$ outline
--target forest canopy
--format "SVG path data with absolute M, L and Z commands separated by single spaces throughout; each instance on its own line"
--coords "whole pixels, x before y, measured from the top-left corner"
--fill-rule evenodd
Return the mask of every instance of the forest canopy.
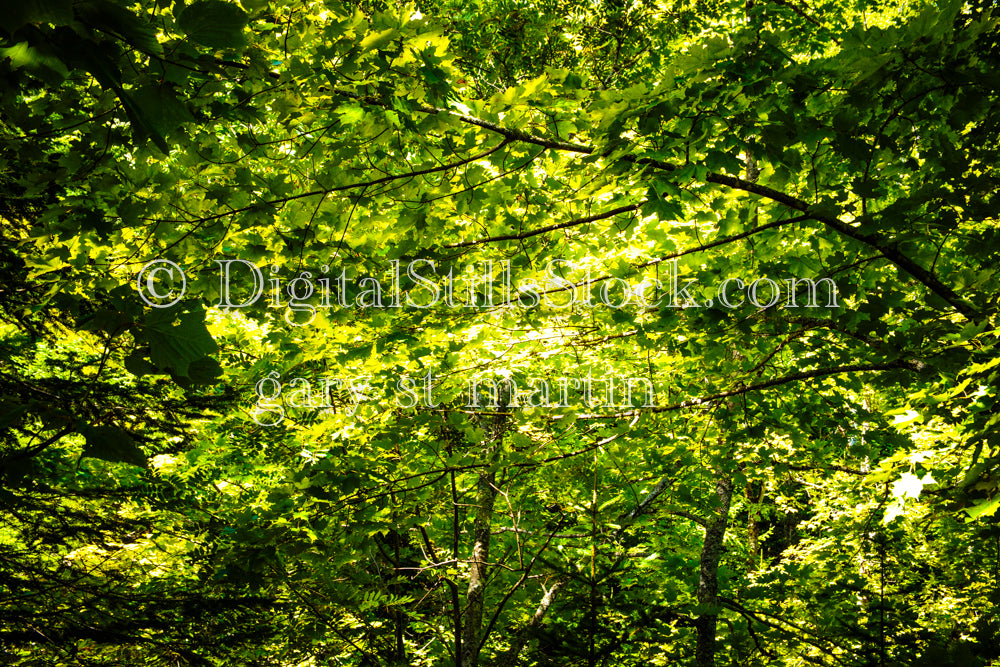
M 0 659 L 9 665 L 505 666 L 691 665 L 960 666 L 1000 664 L 1000 357 L 997 352 L 1000 173 L 1000 19 L 990 1 L 702 0 L 429 0 L 412 4 L 299 0 L 29 0 L 0 6 Z

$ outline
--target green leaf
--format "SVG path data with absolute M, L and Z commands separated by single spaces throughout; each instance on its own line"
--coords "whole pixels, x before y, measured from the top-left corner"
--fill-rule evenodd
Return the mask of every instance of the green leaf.
M 51 272 L 60 270 L 67 266 L 66 262 L 61 258 L 57 256 L 49 256 L 37 259 L 27 258 L 24 260 L 27 267 L 34 270 L 27 276 L 31 279 L 35 279 L 44 274 Z
M 73 9 L 72 0 L 12 0 L 12 1 L 0 3 L 0 27 L 12 33 L 19 28 L 30 23 L 49 23 L 57 25 L 65 25 L 71 23 L 73 19 Z
M 206 356 L 191 363 L 189 369 L 189 376 L 192 382 L 196 384 L 208 384 L 223 374 L 223 369 L 217 360 L 211 357 Z
M 132 319 L 125 313 L 114 309 L 100 309 L 79 324 L 78 328 L 87 331 L 104 331 L 108 333 L 115 334 L 119 333 L 127 326 L 132 323 Z
M 193 117 L 184 104 L 179 101 L 170 86 L 162 85 L 158 86 L 148 86 L 132 91 L 129 96 L 135 103 L 143 125 L 153 131 L 156 136 L 165 137 L 177 129 L 184 123 L 194 121 Z
M 965 508 L 965 512 L 969 515 L 969 521 L 977 520 L 985 516 L 992 516 L 1000 506 L 1000 493 L 993 498 L 981 501 L 970 507 Z
M 243 29 L 247 24 L 248 16 L 242 9 L 235 4 L 221 0 L 202 0 L 186 7 L 177 19 L 182 30 L 196 43 L 215 48 L 236 48 L 245 44 Z
M 365 111 L 358 103 L 353 103 L 344 104 L 338 107 L 336 111 L 340 118 L 341 123 L 349 125 L 357 124 L 363 120 L 365 116 Z
M 5 397 L 0 403 L 0 428 L 6 429 L 19 420 L 28 413 L 28 407 L 18 402 L 9 400 Z
M 136 445 L 131 437 L 120 428 L 111 426 L 84 426 L 80 430 L 86 441 L 82 456 L 101 459 L 106 461 L 128 463 L 145 468 L 147 464 L 145 455 Z
M 157 368 L 148 361 L 141 350 L 137 350 L 125 357 L 124 362 L 125 369 L 137 376 L 152 374 L 157 373 Z
M 79 17 L 88 24 L 104 32 L 120 37 L 133 46 L 143 51 L 157 55 L 162 55 L 162 48 L 156 37 L 156 31 L 153 25 L 126 9 L 106 0 L 92 0 L 76 5 L 76 11 Z
M 156 309 L 146 318 L 143 335 L 150 347 L 150 359 L 153 365 L 162 370 L 168 370 L 182 377 L 188 377 L 191 363 L 215 352 L 218 348 L 204 324 L 204 313 L 199 310 L 181 313 L 176 324 L 174 322 L 175 314 L 172 309 Z
M 390 42 L 397 32 L 393 27 L 385 30 L 367 35 L 361 42 L 360 47 L 362 51 L 367 51 L 381 48 Z
M 130 94 L 119 88 L 118 92 L 120 100 L 125 108 L 134 132 L 134 140 L 138 143 L 147 138 L 151 139 L 162 152 L 169 154 L 169 146 L 164 137 L 149 121 L 143 111 Z
M 63 79 L 69 76 L 69 71 L 60 59 L 31 46 L 26 42 L 20 42 L 8 48 L 0 49 L 0 60 L 7 58 L 11 59 L 11 66 L 15 69 L 23 67 L 42 76 L 48 71 L 56 73 Z

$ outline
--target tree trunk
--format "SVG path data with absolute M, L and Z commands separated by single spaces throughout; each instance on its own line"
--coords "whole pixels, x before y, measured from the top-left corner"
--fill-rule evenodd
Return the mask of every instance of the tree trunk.
M 565 583 L 566 579 L 559 579 L 545 593 L 528 624 L 516 635 L 509 648 L 498 660 L 497 667 L 513 667 L 516 663 L 520 653 L 526 644 L 530 634 L 536 627 L 540 625 L 548 609 L 553 602 L 559 590 Z
M 483 473 L 479 477 L 477 488 L 476 513 L 474 523 L 474 539 L 471 562 L 471 566 L 464 622 L 460 663 L 460 667 L 477 667 L 481 640 L 482 622 L 488 559 L 491 535 L 491 523 L 496 493 L 494 486 L 495 473 Z
M 749 555 L 747 571 L 751 573 L 756 571 L 761 556 L 760 545 L 760 506 L 764 498 L 764 486 L 762 481 L 747 483 L 746 496 L 748 510 L 747 529 L 748 534 L 747 541 L 747 547 Z
M 497 492 L 495 485 L 496 476 L 494 472 L 483 471 L 478 477 L 473 528 L 473 544 L 461 642 L 461 649 L 458 659 L 458 667 L 478 667 L 480 650 L 483 640 L 483 616 L 494 505 Z M 501 445 L 505 429 L 507 416 L 502 412 L 508 406 L 509 396 L 502 392 L 500 410 L 494 417 L 485 442 L 484 462 L 492 466 Z
M 698 589 L 698 604 L 704 611 L 695 622 L 697 633 L 696 662 L 696 667 L 715 667 L 715 644 L 718 615 L 718 566 L 723 550 L 723 542 L 728 522 L 733 486 L 732 477 L 727 473 L 719 472 L 716 481 L 716 493 L 719 503 L 715 516 L 708 521 L 700 561 L 700 575 Z

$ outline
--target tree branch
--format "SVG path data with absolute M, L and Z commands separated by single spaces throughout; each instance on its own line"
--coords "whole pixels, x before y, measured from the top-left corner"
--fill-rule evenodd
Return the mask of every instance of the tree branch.
M 520 241 L 538 235 L 557 230 L 610 218 L 620 214 L 638 210 L 643 204 L 634 204 L 620 207 L 601 213 L 548 226 L 522 233 L 490 237 L 446 245 L 442 248 L 449 249 L 461 248 L 502 241 L 515 240 Z
M 898 360 L 893 362 L 878 364 L 861 364 L 845 365 L 802 372 L 776 378 L 768 381 L 698 398 L 663 406 L 658 406 L 604 415 L 580 415 L 577 419 L 616 419 L 636 416 L 644 412 L 657 413 L 680 410 L 686 408 L 711 403 L 718 400 L 803 380 L 843 373 L 903 369 L 919 371 L 924 369 L 925 365 L 915 360 Z
M 815 218 L 842 234 L 859 241 L 877 250 L 888 260 L 911 275 L 963 315 L 970 321 L 979 321 L 982 316 L 949 287 L 945 285 L 935 276 L 877 235 L 862 233 L 859 229 L 829 215 L 811 214 Z M 595 147 L 576 143 L 551 140 L 515 129 L 503 127 L 499 124 L 441 108 L 419 105 L 413 110 L 424 113 L 448 115 L 464 123 L 475 126 L 500 135 L 507 141 L 517 141 L 551 149 L 587 155 L 595 154 Z M 766 186 L 743 179 L 713 172 L 709 172 L 704 179 L 709 182 L 761 196 L 799 211 L 808 212 L 811 205 L 806 201 Z M 662 171 L 676 171 L 678 166 L 655 159 L 625 154 L 617 159 L 625 162 L 642 166 L 649 166 Z M 386 107 L 385 101 L 338 89 L 336 94 L 377 106 Z
M 500 656 L 497 662 L 497 667 L 512 667 L 517 661 L 519 655 L 526 643 L 531 631 L 539 625 L 548 609 L 554 600 L 557 593 L 566 583 L 567 579 L 559 579 L 545 593 L 531 619 L 517 634 L 507 652 Z

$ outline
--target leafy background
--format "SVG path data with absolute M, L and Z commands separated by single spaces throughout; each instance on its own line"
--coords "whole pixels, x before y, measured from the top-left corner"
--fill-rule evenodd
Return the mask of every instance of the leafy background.
M 0 7 L 0 221 L 0 400 L 0 654 L 7 665 L 48 665 L 990 665 L 1000 660 L 996 608 L 1000 593 L 1000 447 L 996 399 L 998 68 L 997 19 L 987 2 L 425 2 L 408 6 L 376 2 L 34 0 Z M 217 261 L 238 257 L 288 278 L 327 265 L 353 283 L 420 258 L 453 267 L 509 264 L 518 281 L 552 282 L 545 268 L 558 259 L 579 300 L 573 307 L 510 308 L 480 283 L 477 308 L 321 308 L 307 325 L 267 302 L 222 312 Z M 725 278 L 831 278 L 838 288 L 837 308 L 599 307 L 602 286 L 669 278 L 672 260 L 703 306 Z M 467 404 L 472 380 L 583 377 L 645 378 L 657 387 L 655 406 L 589 404 L 581 388 L 567 407 Z M 151 308 L 138 297 L 135 275 L 156 257 L 185 267 L 188 295 L 172 309 Z M 254 421 L 255 387 L 268 375 L 282 379 L 284 419 L 272 427 Z M 438 406 L 400 407 L 394 382 L 429 374 Z M 340 384 L 321 395 L 324 378 L 369 378 L 364 402 Z

